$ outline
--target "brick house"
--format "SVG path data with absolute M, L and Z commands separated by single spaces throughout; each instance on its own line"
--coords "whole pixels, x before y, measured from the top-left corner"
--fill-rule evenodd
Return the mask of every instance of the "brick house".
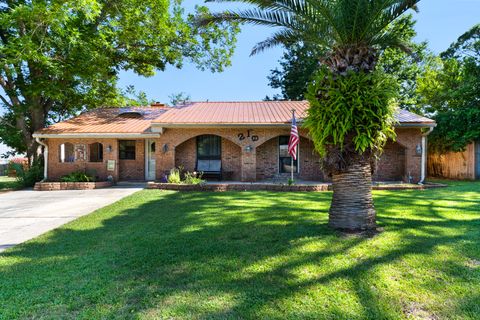
M 309 105 L 304 101 L 261 101 L 257 102 L 202 102 L 173 107 L 157 104 L 148 107 L 114 108 L 97 109 L 36 132 L 34 136 L 46 149 L 46 177 L 50 180 L 55 180 L 73 171 L 88 171 L 103 180 L 110 176 L 116 181 L 135 180 L 160 180 L 172 168 L 181 166 L 187 171 L 202 171 L 209 175 L 216 175 L 225 180 L 252 181 L 288 177 L 291 169 L 291 161 L 286 150 L 290 128 L 292 109 L 296 109 L 299 125 Z M 435 125 L 434 121 L 403 110 L 397 114 L 396 141 L 389 141 L 373 178 L 380 181 L 403 181 L 420 182 L 425 178 L 426 158 L 426 135 Z M 297 179 L 313 181 L 325 181 L 329 179 L 321 172 L 319 158 L 306 130 L 300 129 L 301 135 L 298 158 L 293 167 Z

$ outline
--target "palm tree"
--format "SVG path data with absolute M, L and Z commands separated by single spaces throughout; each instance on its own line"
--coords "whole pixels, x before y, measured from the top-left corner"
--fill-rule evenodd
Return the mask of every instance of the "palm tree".
M 197 18 L 200 25 L 226 21 L 268 26 L 278 28 L 271 37 L 257 44 L 252 50 L 253 55 L 275 46 L 302 42 L 317 46 L 327 53 L 319 58 L 320 64 L 327 67 L 335 82 L 354 74 L 369 74 L 373 73 L 382 49 L 389 47 L 397 47 L 408 51 L 407 46 L 401 40 L 400 35 L 391 31 L 390 24 L 409 9 L 417 9 L 418 0 L 207 0 L 207 2 L 240 2 L 249 4 L 250 8 L 233 11 L 229 10 Z M 327 146 L 312 134 L 315 144 L 325 149 L 324 166 L 331 175 L 333 184 L 333 197 L 329 215 L 329 223 L 333 228 L 356 231 L 376 228 L 376 216 L 371 191 L 373 159 L 386 140 L 380 129 L 366 146 L 359 147 L 356 128 L 349 129 Z M 377 128 L 392 128 L 387 117 L 379 117 Z M 307 119 L 307 125 L 311 134 L 316 125 Z M 318 100 L 326 99 L 325 94 L 314 94 Z M 363 124 L 360 119 L 361 126 L 369 126 L 371 119 L 366 119 Z M 362 82 L 364 87 L 373 82 L 369 80 Z

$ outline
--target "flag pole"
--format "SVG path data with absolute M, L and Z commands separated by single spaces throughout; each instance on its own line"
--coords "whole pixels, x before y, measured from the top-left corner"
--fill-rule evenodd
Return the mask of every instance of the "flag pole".
M 294 164 L 294 158 L 292 154 L 291 157 L 291 181 L 293 184 L 294 178 L 294 174 L 293 170 Z M 293 124 L 293 120 L 295 117 L 295 111 L 297 110 L 293 109 L 291 110 L 292 112 L 292 122 Z

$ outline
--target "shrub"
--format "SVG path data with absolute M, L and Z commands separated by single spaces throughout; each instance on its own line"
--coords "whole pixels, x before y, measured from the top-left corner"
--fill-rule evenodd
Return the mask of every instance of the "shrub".
M 44 178 L 43 173 L 43 164 L 38 160 L 32 164 L 31 168 L 25 168 L 24 163 L 11 163 L 12 168 L 14 169 L 16 173 L 19 186 L 25 188 L 34 186 L 36 182 L 40 181 Z
M 10 160 L 7 166 L 7 172 L 8 176 L 12 177 L 16 177 L 20 175 L 21 175 L 20 171 L 27 171 L 29 168 L 28 163 L 28 159 L 26 158 L 15 158 Z M 17 172 L 17 168 L 18 170 L 20 172 Z
M 178 184 L 181 183 L 181 177 L 180 170 L 177 168 L 172 168 L 168 177 L 168 183 Z
M 95 178 L 94 177 L 87 174 L 85 172 L 77 171 L 78 172 L 73 172 L 69 174 L 62 177 L 61 177 L 60 181 L 63 182 L 94 182 L 95 180 Z
M 195 185 L 204 183 L 204 180 L 202 179 L 203 173 L 200 172 L 200 173 L 195 172 L 191 173 L 190 172 L 186 172 L 184 176 L 184 184 Z
M 181 167 L 179 168 L 174 168 L 170 170 L 167 181 L 168 183 L 177 184 L 182 184 L 195 185 L 200 184 L 204 182 L 203 178 L 202 180 L 203 173 L 191 172 L 193 173 L 189 172 L 182 173 L 182 169 Z

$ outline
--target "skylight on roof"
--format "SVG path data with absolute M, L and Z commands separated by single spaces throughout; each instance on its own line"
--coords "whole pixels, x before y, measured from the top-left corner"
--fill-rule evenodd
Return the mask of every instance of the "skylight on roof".
M 119 117 L 136 118 L 140 118 L 144 116 L 144 112 L 141 111 L 141 110 L 130 108 L 124 108 L 122 109 L 121 109 L 118 115 Z

